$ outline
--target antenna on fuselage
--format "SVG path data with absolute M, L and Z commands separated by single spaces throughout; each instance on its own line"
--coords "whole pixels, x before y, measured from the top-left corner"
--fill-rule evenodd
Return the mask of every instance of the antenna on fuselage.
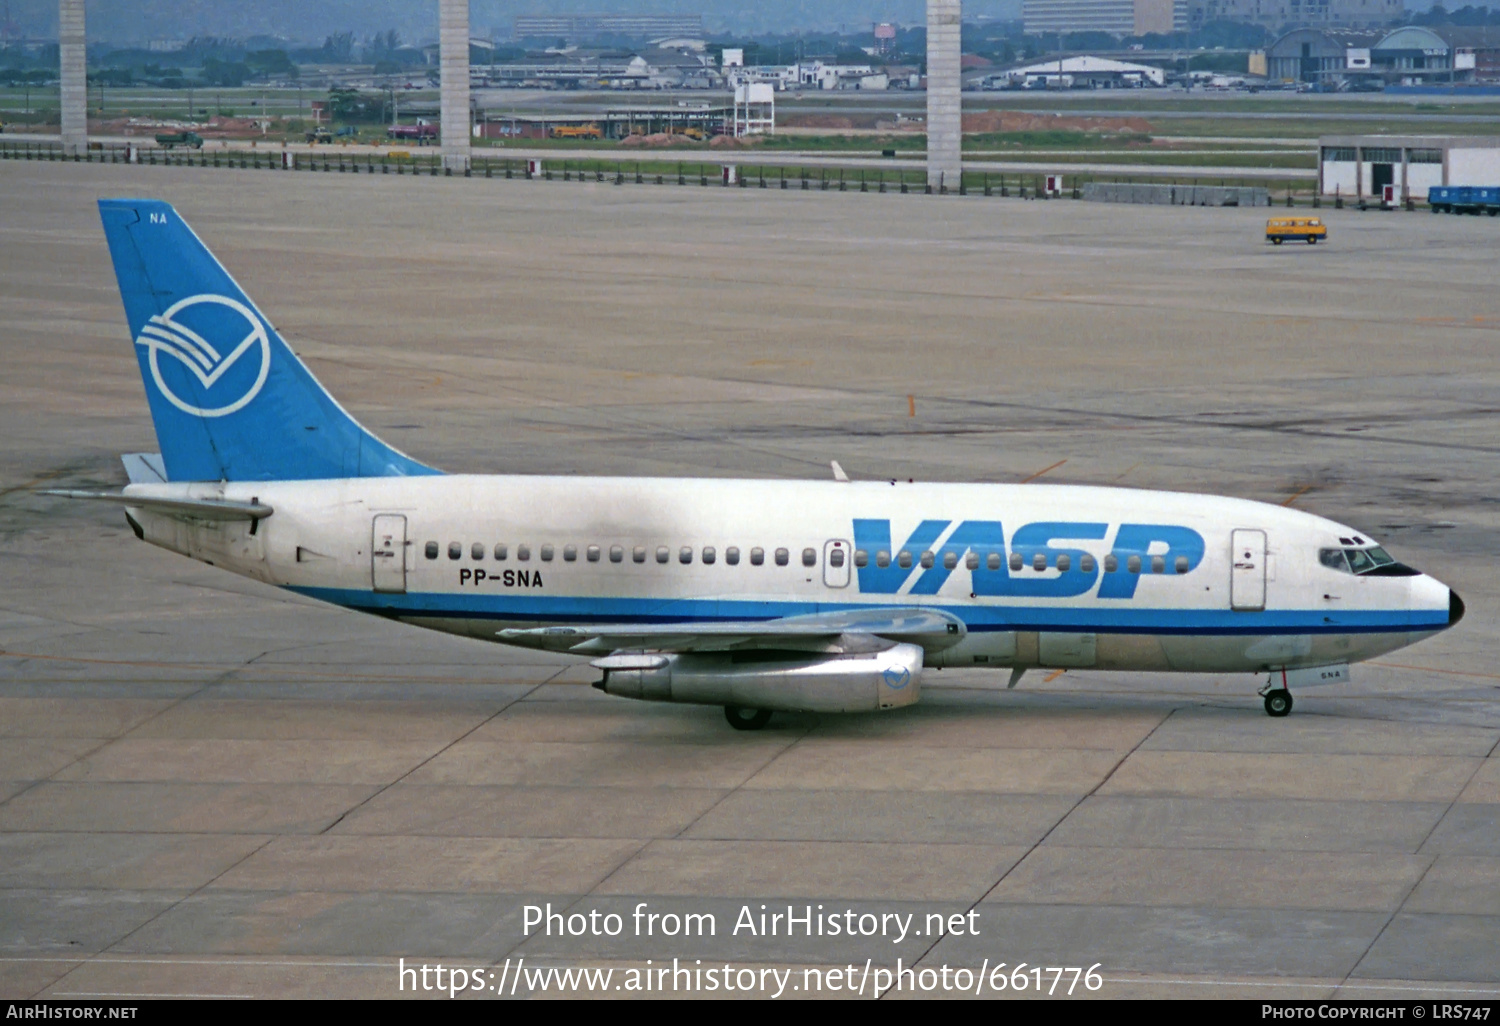
M 842 482 L 849 482 L 850 478 L 837 460 L 833 460 L 830 465 L 832 469 L 835 481 Z

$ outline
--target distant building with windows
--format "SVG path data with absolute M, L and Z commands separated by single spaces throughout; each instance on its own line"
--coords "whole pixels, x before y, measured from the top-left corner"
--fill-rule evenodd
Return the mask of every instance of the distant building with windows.
M 667 37 L 704 38 L 702 15 L 648 15 L 574 14 L 570 15 L 519 15 L 515 17 L 513 27 L 514 38 L 518 40 L 531 38 L 566 39 L 571 43 L 608 38 L 653 39 Z
M 1195 30 L 1210 22 L 1227 21 L 1258 25 L 1275 30 L 1288 26 L 1366 28 L 1382 27 L 1405 17 L 1403 0 L 1191 0 L 1188 25 Z
M 1102 32 L 1121 37 L 1187 31 L 1189 18 L 1188 0 L 1023 0 L 1023 20 L 1025 33 L 1029 35 L 1063 33 Z

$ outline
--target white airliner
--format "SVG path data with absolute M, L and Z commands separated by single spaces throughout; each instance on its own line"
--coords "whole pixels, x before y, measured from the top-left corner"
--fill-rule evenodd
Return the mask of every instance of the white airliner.
M 762 728 L 774 710 L 837 712 L 895 708 L 917 702 L 924 667 L 978 667 L 1009 671 L 1009 687 L 1030 667 L 1270 674 L 1261 694 L 1272 717 L 1290 712 L 1293 688 L 1348 680 L 1348 665 L 1412 644 L 1459 622 L 1464 604 L 1447 586 L 1394 560 L 1361 530 L 1291 509 L 1225 497 L 1095 487 L 867 482 L 803 481 L 445 475 L 385 445 L 358 424 L 330 397 L 176 212 L 158 200 L 103 200 L 102 217 L 162 452 L 124 456 L 131 482 L 122 493 L 53 492 L 121 504 L 138 538 L 216 566 L 348 608 L 456 634 L 591 658 L 606 693 L 640 699 L 721 705 L 736 729 Z

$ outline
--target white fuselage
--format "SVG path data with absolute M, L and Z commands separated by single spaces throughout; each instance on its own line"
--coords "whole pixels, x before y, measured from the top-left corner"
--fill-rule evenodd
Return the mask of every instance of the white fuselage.
M 1251 501 L 1180 493 L 1065 486 L 452 475 L 289 482 L 131 485 L 126 494 L 254 499 L 276 511 L 256 524 L 191 522 L 131 508 L 146 540 L 248 576 L 337 604 L 447 632 L 494 640 L 501 629 L 555 625 L 742 621 L 874 606 L 935 606 L 962 619 L 968 632 L 956 646 L 926 652 L 928 665 L 1246 672 L 1353 662 L 1408 645 L 1449 625 L 1449 590 L 1428 576 L 1356 576 L 1320 564 L 1319 549 L 1346 545 L 1356 531 L 1316 516 Z

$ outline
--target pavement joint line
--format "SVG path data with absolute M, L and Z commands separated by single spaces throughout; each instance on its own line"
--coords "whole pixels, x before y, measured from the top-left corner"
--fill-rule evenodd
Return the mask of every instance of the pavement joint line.
M 682 838 L 684 833 L 729 797 L 743 789 L 747 783 L 766 769 L 784 754 L 805 740 L 815 727 L 816 723 L 804 729 L 802 734 L 780 749 L 772 753 L 768 759 L 750 772 L 734 787 L 728 790 L 711 805 L 669 839 L 674 840 Z M 656 840 L 668 838 L 649 838 L 605 873 L 585 892 L 562 910 L 565 915 L 590 897 L 596 897 L 599 887 L 635 859 Z M 526 942 L 524 937 L 510 952 L 515 950 Z M 498 965 L 502 954 L 490 964 Z
M 495 719 L 512 706 L 520 702 L 558 676 L 570 667 L 561 667 L 555 672 L 519 695 L 512 698 L 468 730 L 439 748 L 394 779 L 382 785 L 364 798 L 348 808 L 314 836 L 324 836 L 346 819 L 348 815 L 363 807 L 375 798 L 384 793 Z
M 83 752 L 44 778 L 32 781 L 20 790 L 0 800 L 0 810 L 11 802 L 45 783 L 50 782 L 60 773 L 97 753 L 111 744 L 127 737 L 143 726 L 226 679 L 233 671 L 228 669 L 216 679 L 199 684 L 183 695 L 167 700 L 165 705 L 151 713 L 117 736 L 101 739 L 99 744 Z
M 208 889 L 213 883 L 257 854 L 281 835 L 275 833 L 266 836 L 265 840 L 216 874 L 180 898 L 171 902 L 154 914 L 132 928 L 103 948 L 98 954 L 106 953 L 111 949 L 129 939 L 161 918 Z M 187 694 L 168 704 L 132 727 L 117 738 L 110 739 L 66 765 L 70 766 L 99 750 L 116 740 L 123 739 L 146 724 L 163 715 L 170 710 L 222 683 L 230 677 L 234 671 L 230 670 L 221 675 L 217 680 L 206 683 Z M 371 798 L 392 786 L 397 781 L 393 781 L 379 789 L 343 813 L 320 833 L 325 833 L 344 818 L 351 811 L 361 806 Z M 43 989 L 55 988 L 64 980 L 80 969 L 81 965 L 67 971 L 47 985 Z M 13 795 L 0 802 L 1 809 L 16 797 L 29 791 L 39 785 L 42 781 L 37 781 Z M 403 778 L 441 752 L 452 746 L 450 742 L 450 746 L 446 746 L 402 775 L 398 780 Z M 263 652 L 249 660 L 244 664 L 248 666 L 267 652 Z M 494 714 L 498 713 L 520 698 L 516 698 Z M 49 777 L 56 776 L 56 772 L 60 772 L 68 766 L 61 768 Z M 471 731 L 461 736 L 468 736 Z M 478 729 L 481 724 L 472 729 Z M 535 687 L 541 687 L 540 683 Z M 484 722 L 490 722 L 487 718 Z
M 784 754 L 805 739 L 814 727 L 809 726 L 789 744 L 774 753 L 763 763 L 748 774 L 734 787 L 726 791 L 705 810 L 679 830 L 671 839 L 681 839 L 684 833 L 720 805 L 729 797 L 743 789 L 745 784 L 767 768 Z M 649 838 L 609 870 L 585 892 L 561 910 L 565 916 L 587 899 L 596 896 L 599 887 L 641 854 L 652 842 L 660 838 Z M 500 964 L 500 960 L 521 947 L 528 938 L 523 937 L 517 944 L 503 952 L 490 963 L 491 967 Z
M 1347 985 L 1349 980 L 1408 902 L 1442 854 L 1434 853 L 1421 873 L 1383 923 L 1369 943 L 1353 963 L 1340 987 Z M 1436 818 L 1422 840 L 1413 851 L 1414 855 L 1420 854 L 1437 829 L 1452 811 L 1459 798 L 1483 768 L 1486 763 L 1486 759 L 1476 759 L 1474 768 L 1447 804 L 1442 815 Z M 1491 752 L 1496 749 L 1492 745 Z
M 1174 706 L 1113 765 L 1089 791 L 1078 797 L 1068 809 L 1028 848 L 1026 852 L 1001 874 L 980 897 L 970 904 L 966 912 L 973 912 L 1012 873 L 1034 853 L 1059 826 L 1104 785 L 1123 764 L 1179 710 L 1180 706 Z M 912 962 L 913 970 L 923 962 L 935 949 L 947 935 L 946 933 L 933 940 Z M 876 997 L 881 1000 L 886 995 L 882 994 Z M 889 994 L 893 988 L 888 988 L 885 994 Z

